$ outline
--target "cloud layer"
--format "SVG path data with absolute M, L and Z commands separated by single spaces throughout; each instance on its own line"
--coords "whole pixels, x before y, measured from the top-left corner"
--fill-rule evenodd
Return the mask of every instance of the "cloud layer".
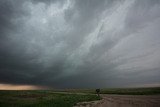
M 160 84 L 159 76 L 160 76 L 160 29 L 160 0 L 134 0 L 136 1 L 124 0 L 117 1 L 111 0 L 44 0 L 30 0 L 26 1 L 16 0 L 1 0 L 0 3 L 0 76 L 0 83 L 18 84 L 39 85 L 60 88 L 89 88 L 102 87 L 100 88 L 109 87 L 123 87 L 150 84 Z

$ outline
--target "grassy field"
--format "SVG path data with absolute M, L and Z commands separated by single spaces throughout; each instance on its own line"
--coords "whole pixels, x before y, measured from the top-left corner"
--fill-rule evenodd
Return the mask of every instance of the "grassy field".
M 52 91 L 0 91 L 0 107 L 71 107 L 77 103 L 79 102 L 88 101 L 98 100 L 101 98 L 97 96 L 96 95 L 82 94 L 72 94 L 60 93 L 56 93 Z
M 101 98 L 95 95 L 95 89 L 69 89 L 65 90 L 50 90 L 46 91 L 41 90 L 27 91 L 0 91 L 0 107 L 71 107 L 77 103 L 79 102 L 88 101 L 98 100 L 101 99 Z M 101 89 L 101 94 L 112 94 L 131 95 L 160 95 L 160 87 L 155 87 L 157 88 L 121 88 L 105 89 Z
M 103 89 L 101 90 L 101 94 L 113 94 L 128 95 L 155 95 L 160 94 L 160 87 L 155 87 L 153 88 L 122 88 L 108 89 Z
M 115 88 L 101 89 L 100 94 L 113 94 L 128 95 L 155 95 L 160 94 L 160 87 L 153 87 L 151 88 Z M 62 90 L 66 92 L 77 93 L 90 93 L 95 94 L 95 92 L 96 94 L 95 89 L 74 89 L 76 90 L 72 89 L 70 90 Z

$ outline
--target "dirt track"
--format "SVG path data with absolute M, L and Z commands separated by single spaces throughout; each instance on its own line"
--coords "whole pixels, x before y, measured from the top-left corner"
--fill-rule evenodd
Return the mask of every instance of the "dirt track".
M 78 103 L 77 106 L 74 107 L 160 107 L 160 95 L 149 95 L 151 96 L 143 95 L 100 95 L 104 98 L 100 101 L 88 102 Z

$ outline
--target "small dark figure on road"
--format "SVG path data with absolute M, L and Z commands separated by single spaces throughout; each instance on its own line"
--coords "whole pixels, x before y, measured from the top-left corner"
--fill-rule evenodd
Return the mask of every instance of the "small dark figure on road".
M 100 89 L 96 89 L 96 92 L 99 97 Z

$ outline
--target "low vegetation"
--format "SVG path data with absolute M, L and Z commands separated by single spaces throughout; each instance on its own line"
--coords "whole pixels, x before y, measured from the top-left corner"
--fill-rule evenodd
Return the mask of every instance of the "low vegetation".
M 112 88 L 102 89 L 100 90 L 100 94 L 113 94 L 128 95 L 153 95 L 160 94 L 160 87 L 153 87 L 149 88 Z M 74 89 L 76 90 L 73 89 L 69 90 L 62 90 L 66 92 L 77 93 L 89 93 L 96 94 L 96 93 L 95 89 Z
M 0 107 L 71 107 L 75 105 L 75 104 L 79 102 L 88 101 L 98 100 L 101 98 L 97 96 L 96 95 L 84 94 L 73 94 L 61 93 L 57 93 L 50 91 L 0 91 Z
M 153 88 L 122 88 L 108 89 L 103 89 L 101 90 L 101 94 L 113 94 L 128 95 L 155 95 L 160 94 L 160 87 L 155 87 Z
M 69 89 L 67 90 L 49 90 L 43 91 L 39 90 L 29 91 L 0 91 L 0 107 L 71 107 L 75 105 L 75 104 L 79 102 L 99 100 L 102 99 L 96 95 L 95 89 Z M 102 94 L 112 94 L 131 95 L 160 95 L 160 87 L 155 87 L 157 88 L 121 88 L 105 89 L 101 89 L 100 92 Z

